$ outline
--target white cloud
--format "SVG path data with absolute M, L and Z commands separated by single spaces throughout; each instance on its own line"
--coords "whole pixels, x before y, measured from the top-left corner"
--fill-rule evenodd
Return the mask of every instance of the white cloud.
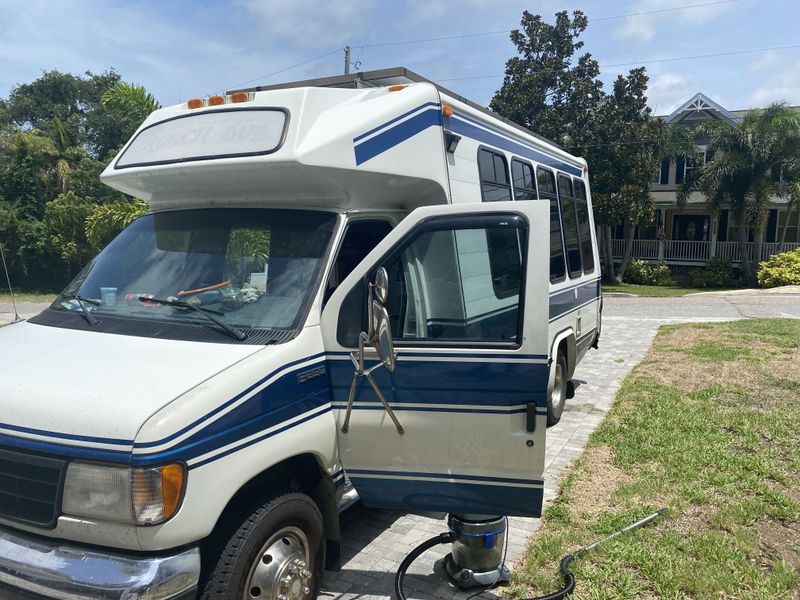
M 318 47 L 345 43 L 350 40 L 358 33 L 366 29 L 369 15 L 374 4 L 373 0 L 348 0 L 344 1 L 326 0 L 241 0 L 241 5 L 257 20 L 260 27 L 266 34 L 297 47 Z
M 687 78 L 681 74 L 668 72 L 654 76 L 650 81 L 648 87 L 648 102 L 656 115 L 668 115 L 679 106 L 689 99 L 694 93 L 689 86 Z
M 614 37 L 622 40 L 643 43 L 651 41 L 659 31 L 666 31 L 672 34 L 685 30 L 690 27 L 702 27 L 725 12 L 731 9 L 732 4 L 719 4 L 708 6 L 628 17 L 614 30 Z M 626 12 L 635 13 L 668 9 L 678 6 L 687 6 L 672 0 L 638 0 L 632 4 Z
M 800 64 L 796 63 L 775 61 L 767 67 L 763 66 L 759 69 L 759 73 L 763 78 L 759 83 L 755 85 L 753 91 L 747 99 L 747 104 L 744 108 L 751 108 L 762 107 L 774 102 L 787 102 L 794 105 L 800 104 Z

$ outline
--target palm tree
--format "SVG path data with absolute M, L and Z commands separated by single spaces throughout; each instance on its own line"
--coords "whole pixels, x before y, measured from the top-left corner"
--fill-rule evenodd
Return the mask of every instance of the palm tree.
M 709 147 L 716 151 L 713 159 L 700 169 L 695 169 L 678 190 L 678 205 L 684 205 L 692 191 L 701 191 L 718 211 L 723 203 L 730 203 L 737 223 L 739 250 L 744 277 L 750 284 L 755 284 L 755 274 L 747 246 L 749 228 L 753 228 L 755 244 L 754 259 L 759 261 L 764 229 L 766 225 L 770 196 L 784 194 L 786 189 L 771 175 L 782 168 L 787 172 L 797 172 L 800 165 L 800 115 L 783 103 L 773 103 L 765 109 L 748 111 L 737 125 L 721 121 L 710 121 L 699 125 L 695 132 L 698 139 L 704 139 Z

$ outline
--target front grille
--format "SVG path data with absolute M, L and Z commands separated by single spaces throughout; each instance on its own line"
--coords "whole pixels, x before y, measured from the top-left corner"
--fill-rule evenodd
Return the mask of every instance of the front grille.
M 65 460 L 0 448 L 0 518 L 45 527 L 54 527 L 58 515 L 61 490 L 67 461 Z

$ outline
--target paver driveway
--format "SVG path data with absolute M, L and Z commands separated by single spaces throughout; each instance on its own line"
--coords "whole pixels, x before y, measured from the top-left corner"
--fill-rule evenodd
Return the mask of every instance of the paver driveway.
M 576 370 L 575 379 L 581 382 L 573 399 L 568 401 L 561 422 L 548 430 L 546 450 L 545 499 L 553 498 L 558 476 L 573 459 L 580 455 L 590 434 L 604 417 L 624 377 L 644 356 L 660 324 L 676 322 L 728 320 L 751 317 L 800 317 L 800 294 L 738 294 L 721 296 L 700 295 L 681 298 L 605 298 L 603 330 L 600 350 L 591 350 Z M 350 599 L 388 598 L 392 596 L 394 574 L 403 558 L 422 541 L 446 530 L 445 514 L 416 515 L 367 509 L 356 505 L 343 514 L 344 556 L 342 570 L 337 573 L 327 573 L 323 581 L 323 596 Z M 443 544 L 427 552 L 412 566 L 405 581 L 409 597 L 466 600 L 473 592 L 460 592 L 446 580 L 437 562 L 449 551 Z M 538 525 L 538 519 L 511 517 L 507 562 L 511 567 L 521 556 L 528 538 Z M 492 597 L 491 591 L 481 597 Z

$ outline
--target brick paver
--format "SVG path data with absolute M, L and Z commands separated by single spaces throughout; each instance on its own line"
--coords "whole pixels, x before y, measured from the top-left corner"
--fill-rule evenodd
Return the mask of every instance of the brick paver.
M 555 496 L 558 477 L 571 462 L 582 453 L 589 436 L 605 416 L 624 377 L 643 357 L 650 345 L 660 323 L 657 319 L 630 319 L 610 318 L 604 324 L 600 350 L 591 350 L 577 368 L 574 378 L 579 384 L 575 397 L 567 402 L 561 422 L 547 431 L 545 475 L 545 500 Z M 444 513 L 417 515 L 366 509 L 358 505 L 342 514 L 342 532 L 344 540 L 343 569 L 337 573 L 326 573 L 322 586 L 324 596 L 353 600 L 385 598 L 392 596 L 394 574 L 403 558 L 421 541 L 447 530 Z M 439 562 L 448 552 L 447 546 L 440 546 L 427 552 L 412 566 L 406 579 L 406 589 L 416 598 L 466 599 L 475 591 L 461 592 L 446 580 Z M 538 526 L 538 519 L 510 517 L 507 562 L 512 568 L 522 555 L 527 539 Z M 480 595 L 487 598 L 493 597 L 491 591 Z

